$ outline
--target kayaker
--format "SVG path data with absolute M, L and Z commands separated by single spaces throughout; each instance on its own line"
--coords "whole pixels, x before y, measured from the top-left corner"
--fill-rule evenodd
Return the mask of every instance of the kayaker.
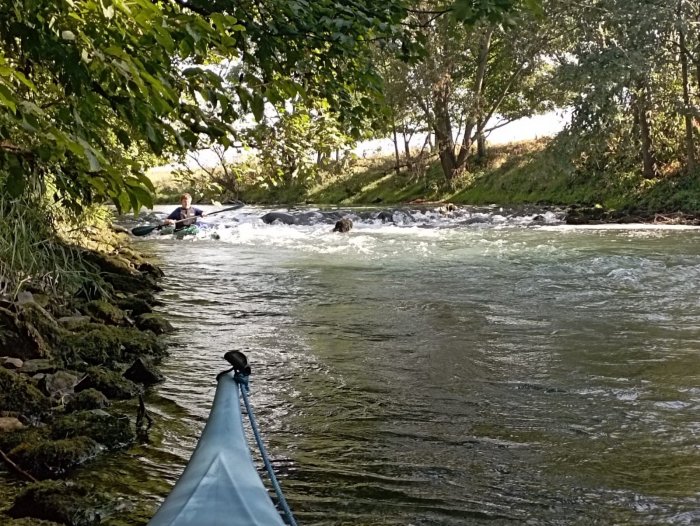
M 197 217 L 204 217 L 207 215 L 201 209 L 191 206 L 192 198 L 189 193 L 183 193 L 180 199 L 181 206 L 177 208 L 164 220 L 164 224 L 169 225 L 175 224 L 175 230 L 180 230 L 188 226 L 195 224 Z

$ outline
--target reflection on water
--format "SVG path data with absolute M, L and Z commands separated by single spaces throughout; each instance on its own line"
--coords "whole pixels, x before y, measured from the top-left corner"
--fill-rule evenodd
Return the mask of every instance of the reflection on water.
M 446 224 L 434 229 L 359 222 L 349 235 L 332 234 L 324 223 L 306 226 L 265 225 L 255 221 L 256 211 L 245 211 L 217 222 L 220 241 L 151 239 L 140 245 L 158 256 L 166 273 L 163 310 L 179 331 L 171 337 L 172 353 L 163 366 L 168 381 L 154 389 L 147 402 L 157 419 L 150 442 L 104 464 L 104 470 L 84 476 L 112 481 L 119 474 L 118 492 L 136 505 L 128 519 L 112 519 L 111 525 L 146 520 L 180 474 L 205 423 L 225 350 L 245 351 L 253 365 L 252 400 L 288 500 L 301 525 L 606 524 L 647 525 L 700 523 L 699 458 L 700 410 L 700 299 L 695 284 L 700 276 L 700 230 L 590 230 L 556 226 L 526 228 L 498 222 L 483 226 Z

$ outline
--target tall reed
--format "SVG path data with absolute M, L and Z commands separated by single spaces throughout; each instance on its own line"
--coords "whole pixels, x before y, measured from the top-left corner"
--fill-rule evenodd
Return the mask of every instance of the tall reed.
M 43 199 L 25 197 L 13 199 L 0 194 L 0 296 L 11 299 L 24 289 L 59 294 L 73 294 L 96 276 L 96 270 L 82 259 L 80 247 L 61 238 L 58 227 L 60 210 Z M 64 217 L 62 223 L 67 224 Z

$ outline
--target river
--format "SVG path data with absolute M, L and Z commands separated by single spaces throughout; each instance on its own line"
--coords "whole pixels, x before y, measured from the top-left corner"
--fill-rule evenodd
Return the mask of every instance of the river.
M 213 227 L 198 238 L 175 240 L 163 235 L 140 240 L 136 247 L 152 254 L 166 272 L 161 310 L 179 330 L 169 338 L 172 352 L 161 368 L 168 379 L 151 390 L 146 402 L 155 419 L 148 442 L 93 466 L 84 476 L 97 485 L 108 485 L 127 505 L 125 515 L 107 521 L 113 525 L 144 523 L 181 474 L 206 420 L 215 389 L 215 374 L 226 367 L 222 354 L 233 349 L 244 351 L 252 365 L 251 398 L 285 495 L 301 526 L 355 525 L 687 525 L 700 522 L 700 229 L 641 226 L 567 227 L 556 214 L 512 216 L 498 208 L 444 215 L 419 212 L 394 215 L 394 223 L 355 217 L 354 229 L 346 234 L 332 233 L 329 222 L 305 225 L 265 224 L 258 218 L 267 210 L 247 208 L 205 219 Z

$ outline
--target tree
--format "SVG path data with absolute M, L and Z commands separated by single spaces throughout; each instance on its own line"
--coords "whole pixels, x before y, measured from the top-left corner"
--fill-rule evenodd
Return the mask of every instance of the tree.
M 600 2 L 580 2 L 569 11 L 571 46 L 567 55 L 562 55 L 560 77 L 576 95 L 572 131 L 578 138 L 578 146 L 588 170 L 599 172 L 638 172 L 646 179 L 653 180 L 667 172 L 677 170 L 679 158 L 687 171 L 695 170 L 695 147 L 698 135 L 691 118 L 698 113 L 698 97 L 693 95 L 693 84 L 690 79 L 690 68 L 695 52 L 687 43 L 697 39 L 698 4 L 681 0 L 674 2 L 651 0 L 630 3 L 619 0 L 605 0 Z
M 518 2 L 504 2 L 509 11 L 494 8 L 477 17 L 470 9 L 463 13 L 455 7 L 453 16 L 438 16 L 436 12 L 419 6 L 412 10 L 414 24 L 425 29 L 426 58 L 411 68 L 405 81 L 408 103 L 420 108 L 423 122 L 435 135 L 440 162 L 447 181 L 452 181 L 465 170 L 474 156 L 473 145 L 477 144 L 476 155 L 481 158 L 485 155 L 486 137 L 492 130 L 516 119 L 547 110 L 553 105 L 552 92 L 547 89 L 549 71 L 547 57 L 556 43 L 555 18 L 543 19 Z M 541 31 L 545 24 L 549 32 Z
M 71 207 L 108 197 L 122 210 L 151 204 L 150 185 L 132 148 L 158 155 L 199 147 L 204 136 L 227 145 L 237 133 L 231 124 L 251 110 L 260 119 L 265 100 L 275 103 L 297 96 L 322 97 L 330 101 L 350 127 L 361 121 L 361 114 L 378 108 L 371 98 L 356 95 L 379 90 L 379 83 L 360 50 L 381 35 L 403 38 L 397 24 L 404 15 L 399 1 L 339 4 L 331 1 L 306 2 L 271 0 L 267 2 L 114 0 L 107 2 L 62 0 L 50 1 L 10 0 L 0 5 L 0 167 L 5 190 L 14 197 L 30 189 L 44 191 L 49 180 L 55 188 L 55 197 Z M 226 83 L 213 64 L 225 60 L 248 64 L 245 77 Z

